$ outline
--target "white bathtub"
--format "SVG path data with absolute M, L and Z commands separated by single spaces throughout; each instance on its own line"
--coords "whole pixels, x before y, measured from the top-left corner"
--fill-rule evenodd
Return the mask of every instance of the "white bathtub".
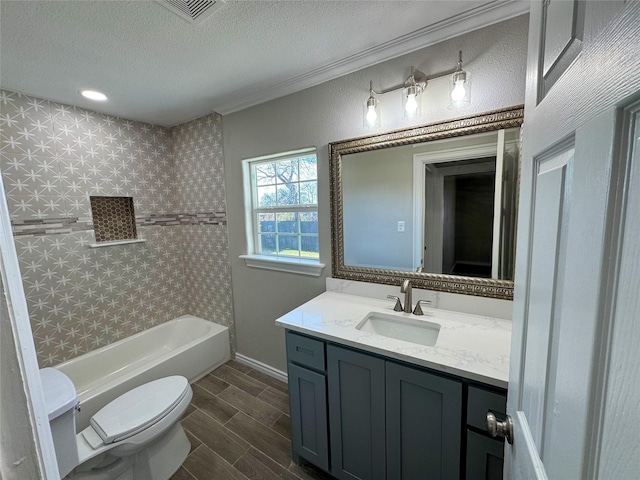
M 90 418 L 102 407 L 127 391 L 145 383 L 169 375 L 182 375 L 192 383 L 230 359 L 229 335 L 228 328 L 190 315 L 185 315 L 123 339 L 60 364 L 55 367 L 67 375 L 75 385 L 81 410 L 77 416 L 77 431 L 88 427 Z

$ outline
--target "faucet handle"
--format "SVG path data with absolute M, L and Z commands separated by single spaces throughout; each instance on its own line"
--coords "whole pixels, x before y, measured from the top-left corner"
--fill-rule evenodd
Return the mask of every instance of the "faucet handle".
M 413 312 L 414 315 L 424 315 L 424 313 L 421 307 L 421 304 L 431 305 L 432 302 L 429 300 L 418 300 L 414 309 Z
M 398 311 L 399 312 L 403 311 L 403 307 L 401 303 L 399 296 L 389 295 L 386 297 L 390 299 L 395 299 L 396 301 L 394 308 L 394 311 Z

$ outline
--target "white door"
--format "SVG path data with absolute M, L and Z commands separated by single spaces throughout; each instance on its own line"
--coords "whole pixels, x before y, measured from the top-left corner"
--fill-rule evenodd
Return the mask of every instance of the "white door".
M 513 334 L 508 406 L 514 429 L 513 444 L 505 443 L 505 476 L 514 479 L 640 479 L 640 360 L 637 353 L 640 342 L 640 220 L 640 113 L 640 2 L 604 1 L 540 0 L 532 3 L 530 26 L 515 286 Z

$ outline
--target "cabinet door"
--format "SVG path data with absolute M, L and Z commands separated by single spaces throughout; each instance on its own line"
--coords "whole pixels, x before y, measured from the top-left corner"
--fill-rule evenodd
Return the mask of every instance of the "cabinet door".
M 458 479 L 460 474 L 461 446 L 462 383 L 444 378 L 419 370 L 393 363 L 387 362 L 386 368 L 387 456 L 387 478 L 408 480 L 413 479 Z
M 503 480 L 503 475 L 504 444 L 502 441 L 487 437 L 472 431 L 467 431 L 466 480 Z
M 327 345 L 329 403 L 330 417 L 331 473 L 339 479 L 351 479 L 373 480 L 385 478 L 385 393 L 384 380 L 385 362 L 381 359 L 331 345 Z
M 292 364 L 288 364 L 288 376 L 291 413 L 292 445 L 294 457 L 298 456 L 328 471 L 329 466 L 328 443 L 327 399 L 326 380 L 325 376 L 297 366 Z

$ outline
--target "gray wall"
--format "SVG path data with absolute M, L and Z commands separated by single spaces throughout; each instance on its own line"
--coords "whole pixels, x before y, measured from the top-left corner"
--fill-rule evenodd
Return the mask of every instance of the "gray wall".
M 413 182 L 412 164 L 414 149 L 411 145 L 344 156 L 342 164 L 344 243 L 345 264 L 378 268 L 413 270 Z M 397 221 L 405 221 L 405 232 L 397 232 Z
M 249 268 L 237 257 L 247 252 L 242 169 L 242 159 L 314 146 L 318 149 L 320 261 L 327 264 L 322 276 L 330 275 L 331 249 L 328 146 L 329 142 L 521 104 L 524 100 L 528 19 L 526 15 L 473 32 L 351 74 L 292 95 L 223 117 L 223 134 L 229 227 L 230 256 L 238 353 L 279 369 L 285 370 L 284 331 L 273 323 L 276 318 L 326 290 L 324 279 Z M 472 78 L 472 105 L 461 112 L 447 109 L 447 79 L 431 82 L 423 99 L 423 118 L 411 122 L 402 118 L 400 95 L 388 94 L 380 99 L 381 126 L 374 131 L 363 128 L 363 105 L 368 95 L 369 80 L 373 80 L 374 88 L 381 89 L 403 82 L 412 65 L 429 75 L 455 67 L 458 50 L 463 50 L 465 65 Z

